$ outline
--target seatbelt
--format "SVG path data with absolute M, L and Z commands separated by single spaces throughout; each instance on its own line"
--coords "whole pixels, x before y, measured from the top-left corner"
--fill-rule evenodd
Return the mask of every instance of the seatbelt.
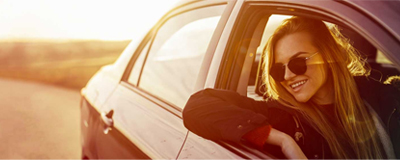
M 377 130 L 378 134 L 388 159 L 396 159 L 391 141 L 389 136 L 388 135 L 381 119 L 375 111 L 368 102 L 364 100 L 364 103 L 368 108 L 372 117 Z

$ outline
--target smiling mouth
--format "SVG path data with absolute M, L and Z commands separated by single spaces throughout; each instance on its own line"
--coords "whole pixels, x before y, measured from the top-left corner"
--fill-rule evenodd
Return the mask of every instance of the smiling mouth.
M 307 82 L 307 80 L 303 80 L 301 81 L 300 81 L 290 85 L 291 88 L 294 89 L 299 87 L 303 85 Z

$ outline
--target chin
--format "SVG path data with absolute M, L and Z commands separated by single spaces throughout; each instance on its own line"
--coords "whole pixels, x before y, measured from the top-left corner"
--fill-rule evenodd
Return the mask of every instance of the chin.
M 300 95 L 296 95 L 298 96 L 294 96 L 296 100 L 297 101 L 303 103 L 307 103 L 305 102 L 309 101 L 310 98 L 306 97 L 308 96 Z

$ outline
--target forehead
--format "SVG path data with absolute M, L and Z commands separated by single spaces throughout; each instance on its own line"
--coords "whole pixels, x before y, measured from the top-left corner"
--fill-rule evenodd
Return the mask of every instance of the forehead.
M 285 36 L 278 40 L 274 48 L 274 62 L 277 63 L 287 63 L 296 53 L 303 52 L 309 53 L 313 53 L 318 50 L 317 49 L 312 43 L 312 39 L 310 34 L 306 32 L 297 32 Z

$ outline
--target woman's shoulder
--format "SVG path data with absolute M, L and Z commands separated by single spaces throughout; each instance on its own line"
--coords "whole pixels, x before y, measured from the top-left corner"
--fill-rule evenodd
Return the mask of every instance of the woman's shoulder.
M 400 81 L 400 77 L 398 77 L 399 79 L 388 78 L 388 80 L 384 81 L 380 79 L 376 79 L 371 77 L 365 76 L 355 76 L 354 79 L 356 83 L 358 89 L 361 96 L 374 97 L 380 96 L 399 95 L 400 93 L 400 89 L 397 81 L 396 80 Z

